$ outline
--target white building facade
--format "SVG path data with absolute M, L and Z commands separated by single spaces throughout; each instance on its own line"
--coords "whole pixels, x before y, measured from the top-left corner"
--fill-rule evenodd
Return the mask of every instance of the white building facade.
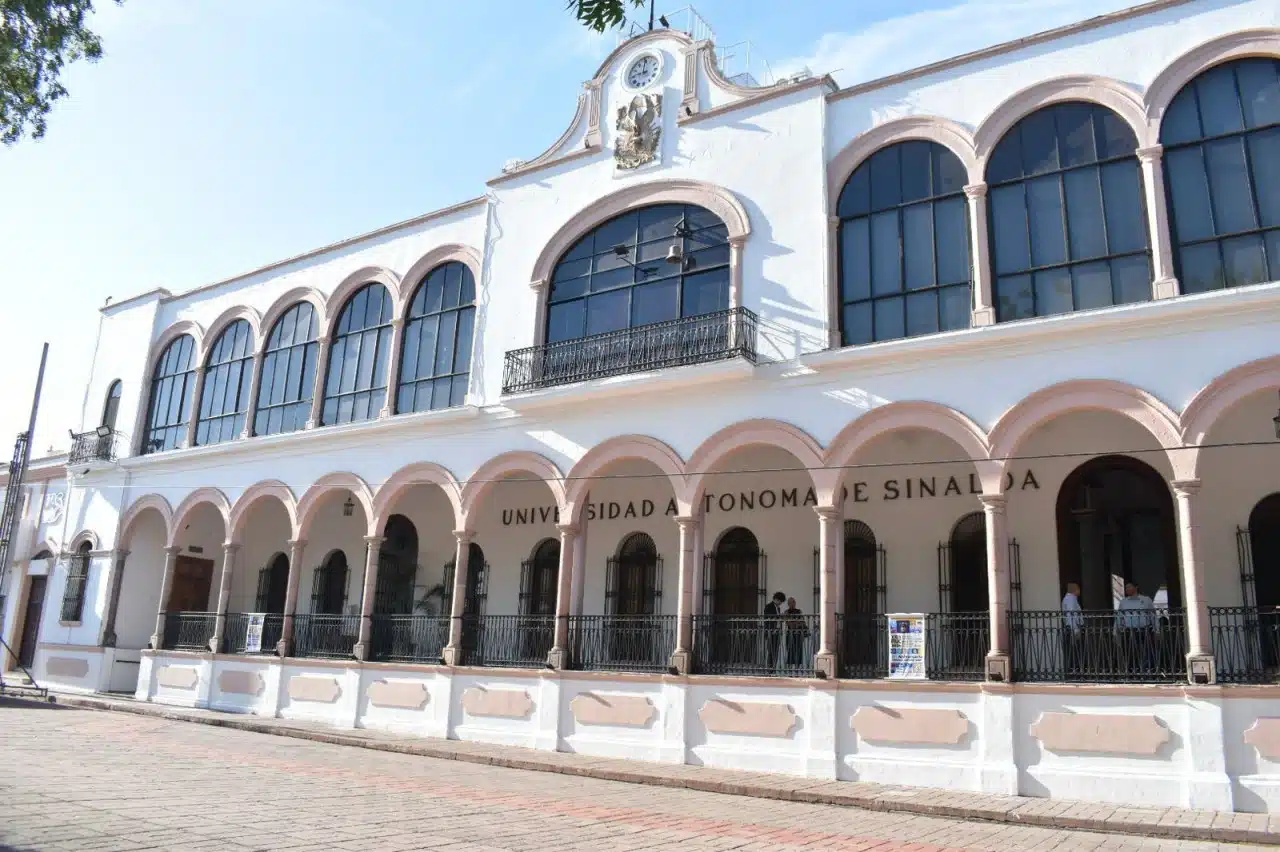
M 69 691 L 129 690 L 144 700 L 592 754 L 1027 795 L 1252 811 L 1280 810 L 1280 9 L 1275 0 L 1166 0 L 848 89 L 816 76 L 755 88 L 725 79 L 712 44 L 669 29 L 623 41 L 585 85 L 570 127 L 543 155 L 507 168 L 477 199 L 184 294 L 156 290 L 108 307 L 89 392 L 104 417 L 84 425 L 67 467 L 67 545 L 50 551 L 85 591 L 78 622 L 45 618 L 31 663 L 38 681 Z M 30 538 L 12 572 L 24 589 L 42 569 Z M 920 638 L 923 665 L 895 670 Z M 22 635 L 14 602 L 5 637 Z

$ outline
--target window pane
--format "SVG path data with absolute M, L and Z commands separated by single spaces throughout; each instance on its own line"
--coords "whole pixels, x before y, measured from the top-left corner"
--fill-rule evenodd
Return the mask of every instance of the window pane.
M 366 390 L 375 384 L 374 379 L 376 359 L 376 352 L 378 345 L 378 331 L 371 330 L 363 333 L 361 337 L 361 354 L 357 373 L 356 386 L 357 390 Z
M 1101 175 L 1109 252 L 1115 254 L 1141 250 L 1148 246 L 1148 229 L 1144 214 L 1139 165 L 1131 160 L 1101 166 Z
M 598 292 L 633 283 L 635 279 L 635 270 L 629 265 L 623 264 L 618 268 L 603 272 L 596 273 L 591 276 L 591 292 Z
M 1036 314 L 1042 316 L 1070 312 L 1072 308 L 1072 289 L 1071 276 L 1068 269 L 1057 269 L 1035 274 Z
M 680 205 L 660 205 L 640 210 L 638 215 L 639 219 L 640 241 L 646 241 L 664 239 L 669 240 L 673 238 L 677 224 L 684 216 L 684 207 Z
M 1201 138 L 1196 100 L 1193 86 L 1187 86 L 1174 98 L 1165 114 L 1161 127 L 1161 142 L 1165 145 L 1172 145 Z
M 1205 153 L 1208 168 L 1214 216 L 1218 234 L 1238 232 L 1256 227 L 1250 187 L 1241 139 L 1234 138 L 1206 144 Z
M 1103 261 L 1074 266 L 1071 271 L 1074 287 L 1076 310 L 1086 310 L 1110 306 L 1113 301 L 1109 263 Z
M 727 244 L 719 246 L 704 248 L 700 248 L 697 242 L 690 240 L 686 250 L 685 271 L 690 272 L 728 265 L 730 261 L 730 249 Z M 665 268 L 661 271 L 665 274 L 677 274 L 681 271 L 679 264 L 664 263 L 660 265 Z
M 585 311 L 584 301 L 579 300 L 572 302 L 550 306 L 547 339 L 551 343 L 582 337 L 584 333 Z
M 1061 191 L 1059 177 L 1055 175 L 1028 181 L 1027 186 L 1027 200 L 1031 237 L 1031 256 L 1033 265 L 1038 267 L 1067 260 L 1066 253 Z
M 456 348 L 456 358 L 454 368 L 455 372 L 464 372 L 469 370 L 473 340 L 473 328 L 475 312 L 475 308 L 466 308 L 460 311 L 459 315 Z
M 1022 175 L 1022 157 L 1019 130 L 1015 127 L 999 142 L 993 152 L 987 168 L 986 176 L 988 183 L 993 184 L 1018 178 Z
M 864 163 L 850 177 L 842 191 L 838 203 L 838 215 L 843 218 L 867 214 L 870 209 L 870 169 L 868 163 Z
M 1149 258 L 1144 255 L 1111 260 L 1111 272 L 1113 296 L 1116 304 L 1125 304 L 1149 301 L 1152 297 L 1152 276 Z
M 586 292 L 590 279 L 584 275 L 577 277 L 560 279 L 558 269 L 556 277 L 551 286 L 549 301 L 558 301 L 579 296 Z M 573 264 L 580 264 L 586 270 L 590 268 L 591 258 L 578 261 L 574 261 Z M 566 267 L 570 264 L 564 263 L 560 267 Z
M 1030 264 L 1025 202 L 1025 187 L 1021 184 L 993 189 L 991 193 L 991 227 L 993 228 L 997 273 L 1006 273 L 1028 269 Z
M 1066 168 L 1096 162 L 1098 158 L 1096 149 L 1093 122 L 1093 106 L 1082 103 L 1069 103 L 1060 105 L 1055 108 L 1062 167 Z
M 303 367 L 296 390 L 291 397 L 309 402 L 314 399 L 314 392 L 317 362 L 319 347 L 318 343 L 312 343 L 305 346 Z M 291 365 L 291 371 L 295 370 Z
M 1180 252 L 1181 268 L 1181 288 L 1184 293 L 1198 293 L 1222 288 L 1224 284 L 1219 253 L 1218 243 L 1208 243 L 1185 248 Z
M 592 296 L 587 299 L 587 336 L 613 331 L 627 327 L 629 316 L 629 289 Z
M 877 295 L 888 293 L 900 292 L 902 288 L 901 273 L 901 263 L 898 228 L 898 212 L 895 210 L 871 216 L 871 256 L 873 293 Z
M 1231 65 L 1220 65 L 1202 74 L 1196 79 L 1194 84 L 1197 90 L 1204 133 L 1206 137 L 1211 137 L 1243 130 L 1243 126 L 1233 71 Z
M 443 268 L 445 282 L 442 308 L 452 308 L 458 305 L 461 292 L 461 271 L 464 267 L 459 263 L 448 263 Z
M 1106 243 L 1099 170 L 1095 168 L 1083 168 L 1065 174 L 1064 179 L 1072 260 L 1105 256 L 1108 252 Z
M 875 340 L 880 341 L 902 338 L 905 332 L 903 297 L 895 297 L 880 299 L 873 303 L 875 330 Z
M 930 171 L 931 151 L 932 143 L 919 141 L 901 143 L 901 166 L 902 202 L 906 203 L 930 197 L 932 181 Z
M 727 310 L 729 306 L 729 271 L 726 267 L 694 275 L 686 276 L 683 283 L 683 291 L 682 316 L 694 316 Z
M 423 320 L 415 320 L 406 325 L 404 333 L 405 340 L 401 359 L 400 376 L 401 381 L 412 381 L 418 377 L 418 359 L 420 351 L 419 347 Z
M 872 342 L 871 311 L 871 304 L 867 302 L 848 306 L 844 309 L 842 319 L 842 329 L 844 345 L 857 345 Z
M 906 336 L 914 336 L 938 332 L 938 308 L 937 291 L 932 290 L 909 294 L 906 298 Z
M 459 406 L 464 404 L 468 385 L 468 376 L 464 375 L 454 376 L 451 385 L 451 392 L 448 405 L 452 406 Z
M 942 288 L 939 292 L 940 310 L 940 324 L 941 330 L 946 331 L 969 328 L 971 323 L 972 313 L 970 284 Z
M 967 218 L 966 199 L 962 197 L 937 202 L 934 207 L 937 266 L 938 284 L 958 283 L 968 281 L 970 277 L 969 264 L 969 239 Z
M 1249 59 L 1237 63 L 1236 70 L 1246 126 L 1250 128 L 1256 128 L 1280 122 L 1280 80 L 1277 76 L 1277 62 L 1272 59 Z
M 1059 161 L 1054 113 L 1053 109 L 1044 109 L 1024 119 L 1020 124 L 1024 174 L 1029 176 L 1059 168 Z
M 871 183 L 871 210 L 881 210 L 901 203 L 900 158 L 900 146 L 894 145 L 876 152 L 870 159 Z
M 441 315 L 439 332 L 437 337 L 436 358 L 436 375 L 449 373 L 453 372 L 453 356 L 457 319 L 457 311 L 452 311 Z
M 436 354 L 440 317 L 436 315 L 423 319 L 419 327 L 419 337 L 417 363 L 414 372 L 415 378 L 427 378 L 436 374 Z
M 599 227 L 595 233 L 595 250 L 596 254 L 609 251 L 616 245 L 620 244 L 634 247 L 636 241 L 638 217 L 636 213 L 632 212 L 621 216 Z
M 1101 107 L 1094 107 L 1094 120 L 1098 146 L 1099 159 L 1105 159 L 1133 155 L 1137 145 L 1136 137 L 1131 127 L 1117 115 L 1108 109 Z
M 1267 232 L 1264 236 L 1265 248 L 1270 267 L 1270 280 L 1275 281 L 1280 280 L 1280 229 Z
M 933 160 L 933 195 L 941 195 L 962 191 L 967 182 L 967 174 L 963 165 L 955 154 L 940 145 L 931 145 Z
M 1177 240 L 1183 243 L 1212 236 L 1214 232 L 1210 209 L 1208 190 L 1201 151 L 1199 147 L 1166 152 L 1164 157 L 1166 164 L 1166 175 L 1173 201 L 1173 215 Z
M 1240 286 L 1264 282 L 1269 280 L 1263 250 L 1262 235 L 1251 235 L 1244 237 L 1226 240 L 1222 244 L 1222 248 L 1227 286 Z
M 998 321 L 1008 321 L 1035 316 L 1033 294 L 1030 275 L 1020 275 L 997 279 L 995 291 Z
M 679 314 L 678 280 L 673 279 L 639 286 L 633 290 L 631 323 L 633 327 L 677 318 Z
M 870 297 L 870 262 L 869 219 L 861 218 L 844 222 L 841 227 L 841 270 L 842 298 L 845 302 Z
M 925 203 L 905 208 L 903 212 L 903 250 L 907 289 L 916 289 L 933 286 L 936 282 L 934 272 L 934 263 L 933 204 Z
M 1251 135 L 1248 140 L 1254 185 L 1254 190 L 1258 203 L 1262 226 L 1267 227 L 1280 225 L 1280 127 L 1270 130 L 1257 132 Z

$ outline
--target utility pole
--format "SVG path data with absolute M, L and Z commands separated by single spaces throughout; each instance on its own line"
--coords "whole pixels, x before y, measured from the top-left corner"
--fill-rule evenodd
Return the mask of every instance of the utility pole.
M 43 346 L 27 431 L 18 435 L 12 460 L 9 466 L 9 475 L 3 503 L 3 510 L 0 514 L 0 602 L 4 602 L 8 570 L 22 504 L 25 475 L 30 459 L 49 346 L 46 341 Z M 0 629 L 3 625 L 4 607 L 0 604 Z

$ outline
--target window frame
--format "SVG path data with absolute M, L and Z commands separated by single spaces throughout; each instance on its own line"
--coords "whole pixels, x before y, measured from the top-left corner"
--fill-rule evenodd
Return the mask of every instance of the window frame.
M 261 353 L 261 372 L 255 397 L 255 408 L 251 435 L 262 436 L 291 433 L 305 429 L 314 409 L 320 353 L 318 309 L 308 300 L 302 299 L 289 306 L 274 322 L 268 332 Z M 295 406 L 306 412 L 300 424 L 287 429 L 262 429 L 264 421 L 269 427 L 270 419 L 275 412 L 281 412 L 281 424 Z M 264 402 L 264 394 L 273 394 L 275 390 L 276 364 L 282 357 L 285 361 L 284 398 L 278 403 Z M 292 317 L 294 332 L 291 344 L 272 347 L 271 341 L 283 330 L 285 321 Z M 296 329 L 304 307 L 309 317 L 309 339 L 298 343 Z M 291 398 L 296 385 L 297 399 Z M 298 358 L 295 372 L 295 353 Z M 296 424 L 296 412 L 293 416 Z
M 477 297 L 475 276 L 469 265 L 457 260 L 449 260 L 432 267 L 419 281 L 406 304 L 399 347 L 399 360 L 395 383 L 394 413 L 403 414 L 442 410 L 465 405 L 470 386 L 470 372 L 474 356 Z M 435 320 L 433 372 L 428 376 L 417 375 L 416 366 L 422 356 L 423 331 L 431 320 Z M 439 330 L 446 317 L 453 319 L 450 372 L 439 372 Z M 435 311 L 425 312 L 425 294 L 431 278 L 438 274 L 443 277 L 441 307 Z M 460 271 L 457 303 L 450 307 L 443 307 L 448 291 L 447 277 L 454 268 Z M 465 369 L 458 370 L 459 359 L 463 354 L 460 349 L 458 332 L 465 317 L 469 317 L 470 327 L 465 355 Z M 412 337 L 415 341 L 416 353 L 414 379 L 404 379 L 409 366 L 405 358 Z M 447 405 L 436 405 L 435 385 L 443 381 L 449 382 L 450 390 Z M 431 405 L 419 409 L 417 402 L 424 390 L 430 394 Z M 462 379 L 463 392 L 460 400 L 454 402 L 455 384 Z M 421 295 L 424 305 L 424 313 L 413 313 Z M 406 392 L 410 394 L 413 405 L 403 405 Z M 468 292 L 469 281 L 470 301 L 463 301 L 463 295 Z
M 389 288 L 381 281 L 367 281 L 354 290 L 334 317 L 322 391 L 319 424 L 327 426 L 367 422 L 378 419 L 385 408 L 390 387 L 390 362 L 394 344 L 395 301 Z M 350 321 L 347 331 L 338 331 L 360 298 L 364 296 L 366 322 L 368 314 L 368 294 L 377 291 L 381 296 L 378 323 L 351 328 L 355 319 Z M 346 342 L 352 338 L 361 341 L 356 348 L 352 390 L 342 390 L 347 363 Z M 368 407 L 364 416 L 354 417 L 354 405 L 365 394 L 368 398 Z M 368 349 L 363 343 L 371 334 L 373 342 L 372 361 L 365 370 Z M 346 417 L 341 413 L 344 399 L 352 399 L 352 409 Z M 361 388 L 362 377 L 367 371 L 369 384 Z M 330 390 L 334 375 L 338 376 L 336 390 Z M 329 416 L 330 402 L 333 402 L 334 416 Z M 380 360 L 379 352 L 385 353 Z
M 252 395 L 253 372 L 256 355 L 253 327 L 245 318 L 237 318 L 226 324 L 219 332 L 207 350 L 201 371 L 200 398 L 195 414 L 195 432 L 192 446 L 206 446 L 235 440 L 242 437 Z M 214 361 L 223 345 L 230 349 L 223 361 Z M 234 398 L 229 400 L 232 389 L 230 382 L 231 375 L 238 375 Z M 231 434 L 223 434 L 221 429 L 230 423 Z M 219 437 L 209 438 L 216 425 Z M 243 355 L 235 355 L 243 345 Z M 212 413 L 215 406 L 220 406 L 217 413 Z
M 104 399 L 100 421 L 100 425 L 108 427 L 114 432 L 116 428 L 122 391 L 122 379 L 114 379 L 110 384 Z
M 80 623 L 82 619 L 92 555 L 92 542 L 86 541 L 81 543 L 69 560 L 67 577 L 60 608 L 60 623 Z
M 193 399 L 198 367 L 193 365 L 197 349 L 195 339 L 190 333 L 183 333 L 170 340 L 157 358 L 151 370 L 150 390 L 140 449 L 142 455 L 183 448 L 186 444 L 191 420 Z M 157 426 L 156 421 L 157 407 L 162 398 L 169 413 L 177 417 Z M 169 373 L 171 356 L 178 359 L 184 346 L 188 347 L 184 366 Z M 173 404 L 173 390 L 176 386 L 180 389 L 181 406 L 175 411 Z M 155 434 L 172 432 L 174 440 L 168 447 L 169 438 L 158 439 Z

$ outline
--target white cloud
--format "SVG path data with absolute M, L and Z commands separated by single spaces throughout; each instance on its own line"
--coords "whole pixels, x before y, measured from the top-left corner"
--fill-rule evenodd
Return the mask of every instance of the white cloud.
M 843 87 L 892 74 L 1085 19 L 1131 5 L 1127 0 L 966 0 L 951 7 L 918 12 L 878 22 L 857 33 L 833 32 L 823 35 L 809 55 L 789 58 L 774 65 L 774 74 L 779 77 L 806 67 L 817 74 L 831 73 Z

